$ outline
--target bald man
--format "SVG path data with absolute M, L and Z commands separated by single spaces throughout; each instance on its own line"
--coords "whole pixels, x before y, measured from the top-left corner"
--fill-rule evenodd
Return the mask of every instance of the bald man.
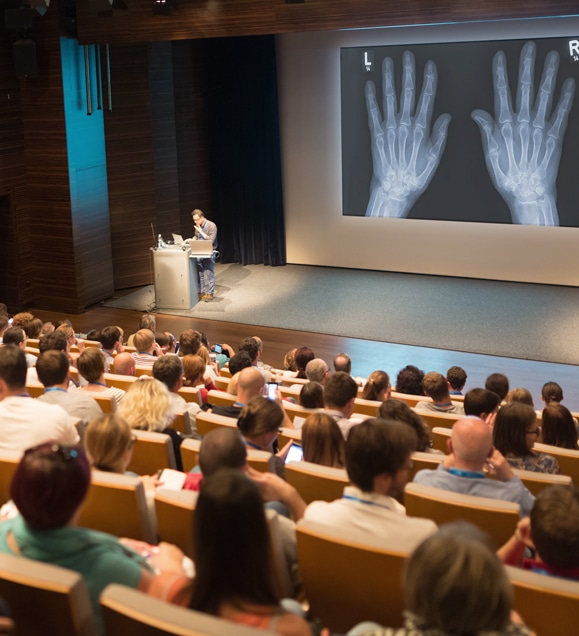
M 521 516 L 528 516 L 534 504 L 534 497 L 526 488 L 519 477 L 515 476 L 510 466 L 501 453 L 493 447 L 492 430 L 484 421 L 477 417 L 470 416 L 456 422 L 452 430 L 452 436 L 448 443 L 450 453 L 446 460 L 440 464 L 437 470 L 422 470 L 415 475 L 414 482 L 458 493 L 498 499 L 518 503 L 521 508 Z M 485 470 L 493 475 L 493 479 L 485 478 Z

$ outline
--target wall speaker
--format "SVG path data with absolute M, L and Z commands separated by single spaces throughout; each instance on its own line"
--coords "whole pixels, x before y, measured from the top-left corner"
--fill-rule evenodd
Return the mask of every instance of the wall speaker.
M 16 75 L 18 78 L 37 77 L 38 73 L 37 57 L 36 52 L 36 45 L 34 41 L 30 39 L 19 39 L 13 43 L 13 47 L 12 48 Z

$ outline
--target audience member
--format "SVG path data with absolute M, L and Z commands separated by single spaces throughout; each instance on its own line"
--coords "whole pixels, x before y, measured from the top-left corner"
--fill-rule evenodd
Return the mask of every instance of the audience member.
M 294 348 L 289 351 L 285 354 L 283 363 L 284 375 L 294 377 L 297 373 L 297 368 L 295 364 L 295 354 L 298 349 Z
M 110 397 L 113 404 L 113 409 L 117 408 L 125 396 L 125 391 L 117 387 L 108 387 L 105 382 L 104 376 L 105 362 L 102 353 L 97 349 L 93 347 L 87 347 L 79 357 L 77 361 L 77 366 L 79 373 L 88 383 L 79 390 L 85 392 L 89 395 L 93 395 L 103 397 Z
M 51 404 L 57 404 L 64 408 L 71 417 L 88 422 L 102 415 L 102 409 L 93 398 L 75 388 L 68 390 L 70 385 L 70 372 L 69 361 L 64 351 L 48 350 L 39 356 L 36 367 L 38 377 L 46 389 L 44 394 L 38 398 L 39 401 Z
M 363 399 L 383 402 L 390 397 L 391 389 L 390 380 L 388 374 L 383 371 L 378 370 L 372 372 L 365 383 L 362 394 Z
M 305 369 L 306 377 L 310 382 L 316 382 L 323 386 L 330 376 L 330 371 L 328 366 L 325 361 L 320 358 L 315 358 L 308 362 Z
M 3 336 L 5 332 L 10 326 L 9 320 L 7 315 L 3 314 L 0 314 L 0 344 L 3 344 Z
M 487 536 L 471 524 L 464 522 L 448 523 L 417 547 L 407 562 L 403 576 L 403 584 L 406 610 L 404 614 L 404 628 L 381 628 L 374 623 L 363 623 L 348 632 L 348 636 L 454 636 L 458 635 L 517 636 L 532 636 L 532 632 L 521 623 L 512 623 L 513 618 L 520 619 L 512 610 L 513 592 L 508 576 L 489 543 Z
M 183 438 L 179 432 L 171 427 L 174 417 L 167 387 L 162 382 L 147 376 L 143 376 L 131 385 L 117 410 L 117 414 L 127 420 L 132 429 L 163 433 L 171 438 L 174 450 L 177 470 L 183 470 L 180 448 Z
M 137 351 L 132 354 L 134 358 L 137 367 L 141 367 L 152 368 L 157 356 L 164 355 L 155 340 L 154 333 L 147 329 L 141 329 L 135 334 L 134 341 L 134 345 Z
M 28 369 L 29 368 L 34 367 L 37 360 L 36 356 L 25 351 L 27 340 L 25 332 L 21 327 L 17 327 L 11 326 L 4 333 L 3 340 L 3 344 L 6 345 L 12 344 L 20 348 L 24 353 Z
M 455 422 L 448 444 L 450 455 L 439 465 L 437 470 L 421 470 L 414 477 L 414 482 L 458 493 L 504 500 L 519 504 L 521 508 L 521 516 L 529 515 L 534 503 L 534 498 L 521 481 L 519 477 L 515 476 L 509 464 L 501 454 L 493 447 L 492 432 L 490 428 L 483 420 L 473 417 L 469 417 Z M 496 479 L 486 479 L 485 469 L 492 475 Z
M 53 323 L 49 321 L 43 323 L 40 335 L 39 337 L 53 333 L 55 331 L 55 327 Z
M 130 376 L 134 377 L 136 373 L 136 365 L 134 357 L 129 352 L 125 351 L 124 352 L 117 354 L 114 359 L 114 363 L 113 368 L 114 374 L 119 375 L 123 375 Z
M 195 583 L 189 605 L 193 609 L 209 613 L 231 621 L 283 634 L 310 636 L 309 626 L 302 618 L 285 612 L 280 603 L 271 557 L 270 535 L 261 497 L 257 487 L 250 479 L 238 471 L 223 470 L 204 480 L 196 506 L 193 527 L 193 548 L 196 571 Z
M 501 402 L 505 400 L 507 395 L 509 391 L 509 382 L 508 377 L 501 373 L 493 373 L 486 378 L 485 385 L 486 389 L 495 393 L 500 396 Z
M 24 327 L 25 334 L 28 339 L 33 339 L 35 340 L 39 338 L 42 330 L 43 322 L 38 318 L 34 318 L 27 323 Z
M 464 399 L 464 407 L 465 415 L 470 416 L 476 416 L 484 420 L 492 429 L 500 406 L 501 400 L 498 394 L 483 388 L 474 388 L 467 392 Z
M 51 440 L 64 444 L 76 444 L 80 439 L 68 413 L 60 406 L 46 403 L 31 398 L 26 389 L 26 362 L 23 351 L 14 345 L 5 345 L 0 348 L 0 423 L 0 449 L 23 451 Z
M 139 321 L 139 330 L 144 329 L 149 329 L 153 333 L 157 332 L 156 322 L 156 318 L 154 314 L 147 313 L 142 315 Z M 131 334 L 128 339 L 127 345 L 134 346 L 134 338 L 136 334 Z
M 302 428 L 303 461 L 336 468 L 343 468 L 345 464 L 344 456 L 345 450 L 344 438 L 339 427 L 333 418 L 325 413 L 316 413 L 308 416 Z
M 322 409 L 324 406 L 324 389 L 322 385 L 316 382 L 311 381 L 301 386 L 298 403 L 305 408 L 312 409 Z
M 157 359 L 153 366 L 153 377 L 163 383 L 167 388 L 169 392 L 169 398 L 173 415 L 180 413 L 188 413 L 192 433 L 195 438 L 200 438 L 197 433 L 196 420 L 197 415 L 201 410 L 201 406 L 196 402 L 187 402 L 178 392 L 183 385 L 183 366 L 182 359 L 174 354 L 167 354 Z
M 349 433 L 352 428 L 361 422 L 363 418 L 352 418 L 353 409 L 358 387 L 355 381 L 350 375 L 345 372 L 339 371 L 329 377 L 324 389 L 324 406 L 326 413 L 332 417 L 337 423 L 344 437 L 347 438 Z
M 412 395 L 424 395 L 424 392 L 422 384 L 424 377 L 424 372 L 413 365 L 408 365 L 398 372 L 396 383 L 396 392 Z
M 67 353 L 73 364 L 81 353 L 85 350 L 85 344 L 82 339 L 78 338 L 72 326 L 68 320 L 59 325 L 56 330 L 61 332 L 65 335 L 67 343 Z M 71 353 L 72 347 L 74 346 L 78 349 L 78 353 Z
M 442 374 L 435 372 L 428 372 L 423 379 L 423 389 L 425 394 L 430 397 L 432 401 L 421 401 L 416 404 L 415 409 L 417 413 L 424 412 L 422 413 L 438 412 L 452 414 L 464 415 L 464 410 L 463 405 L 457 402 L 452 402 L 449 393 L 449 386 L 447 381 Z
M 188 329 L 181 333 L 179 340 L 178 354 L 181 356 L 190 355 L 198 355 L 200 347 L 202 346 L 201 333 L 192 329 Z
M 335 356 L 333 363 L 335 372 L 343 372 L 349 375 L 351 374 L 352 366 L 351 360 L 349 355 L 345 353 L 340 353 Z
M 576 426 L 574 419 L 570 411 L 564 406 L 556 402 L 549 402 L 542 411 L 542 443 L 550 445 L 573 450 L 579 450 Z
M 345 461 L 347 473 L 352 485 L 345 488 L 343 497 L 333 502 L 313 501 L 306 509 L 304 519 L 346 530 L 360 531 L 386 540 L 391 539 L 405 543 L 409 550 L 426 537 L 436 531 L 434 521 L 406 516 L 405 509 L 396 499 L 402 495 L 412 465 L 411 456 L 416 444 L 415 434 L 409 427 L 401 423 L 372 418 L 352 428 L 345 445 Z
M 284 477 L 284 462 L 291 445 L 291 441 L 282 449 L 275 453 L 278 431 L 282 427 L 285 415 L 281 406 L 276 402 L 258 395 L 250 400 L 242 409 L 237 421 L 237 425 L 248 447 L 260 450 L 264 450 L 274 454 L 276 472 L 279 476 Z
M 544 384 L 541 391 L 541 396 L 543 401 L 547 404 L 554 402 L 558 403 L 562 402 L 564 398 L 563 393 L 562 387 L 556 382 L 551 381 Z
M 532 451 L 534 444 L 542 431 L 538 424 L 536 414 L 532 407 L 516 402 L 512 402 L 501 407 L 497 415 L 493 431 L 494 445 L 502 453 L 513 468 L 553 474 L 559 474 L 560 470 L 557 460 L 552 456 L 545 453 Z
M 510 390 L 505 400 L 507 403 L 512 402 L 518 402 L 522 404 L 525 404 L 534 408 L 534 404 L 532 394 L 527 389 L 523 388 L 515 388 Z
M 228 367 L 232 375 L 232 376 L 238 373 L 243 369 L 252 366 L 251 359 L 247 351 L 243 351 L 234 355 L 230 358 Z
M 305 369 L 308 363 L 316 357 L 312 349 L 304 346 L 296 349 L 295 353 L 294 358 L 297 374 L 295 377 L 303 379 L 307 379 Z
M 263 348 L 263 342 L 261 338 L 257 336 L 253 336 L 254 340 L 257 342 L 259 350 L 258 352 L 257 365 L 260 370 L 270 372 L 272 368 L 271 365 L 267 364 L 262 360 Z
M 447 371 L 446 375 L 446 379 L 449 385 L 449 391 L 450 395 L 461 395 L 467 380 L 467 374 L 464 369 L 458 366 L 451 366 Z
M 115 326 L 107 326 L 100 331 L 97 338 L 102 346 L 102 352 L 105 357 L 105 371 L 109 373 L 111 364 L 112 362 L 114 365 L 114 359 L 117 354 L 123 352 L 122 334 L 120 329 Z
M 545 575 L 559 577 L 579 581 L 579 491 L 572 485 L 553 485 L 544 489 L 538 494 L 530 518 L 520 520 L 514 535 L 498 552 L 502 560 L 509 565 L 516 565 Z M 534 553 L 534 558 L 525 558 L 526 548 L 530 548 Z
M 90 422 L 86 429 L 83 442 L 89 462 L 95 469 L 106 472 L 125 474 L 132 458 L 133 450 L 136 439 L 128 422 L 117 414 L 107 414 Z
M 12 323 L 12 327 L 18 327 L 24 330 L 27 324 L 34 319 L 34 315 L 29 312 L 19 312 L 13 316 Z
M 148 558 L 141 556 L 120 541 L 117 537 L 77 526 L 78 515 L 89 489 L 91 473 L 89 463 L 82 448 L 46 443 L 26 451 L 16 470 L 11 483 L 10 494 L 21 515 L 0 524 L 0 551 L 68 568 L 81 574 L 88 589 L 95 617 L 100 628 L 100 634 L 104 633 L 100 611 L 99 596 L 109 583 L 118 583 L 144 591 L 169 601 L 188 581 L 182 566 L 184 554 L 174 546 L 162 543 L 153 550 L 153 546 L 141 545 L 149 550 Z
M 432 441 L 431 428 L 423 421 L 421 417 L 404 402 L 394 398 L 390 398 L 382 403 L 379 408 L 379 417 L 383 419 L 396 421 L 410 426 L 416 434 L 417 444 L 415 450 L 422 452 L 438 452 L 431 449 Z
M 197 388 L 200 390 L 202 403 L 207 405 L 208 391 L 217 389 L 211 378 L 206 374 L 207 370 L 207 366 L 205 360 L 199 355 L 188 354 L 182 357 L 183 373 L 183 386 Z

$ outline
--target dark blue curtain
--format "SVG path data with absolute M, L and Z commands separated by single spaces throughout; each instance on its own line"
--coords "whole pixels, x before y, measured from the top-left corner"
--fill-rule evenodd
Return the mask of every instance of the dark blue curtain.
M 276 69 L 274 36 L 209 39 L 204 42 L 205 82 L 206 89 L 205 104 L 209 134 L 208 143 L 213 210 L 211 216 L 219 225 L 219 248 L 222 262 L 237 262 L 248 264 L 282 265 L 286 264 Z

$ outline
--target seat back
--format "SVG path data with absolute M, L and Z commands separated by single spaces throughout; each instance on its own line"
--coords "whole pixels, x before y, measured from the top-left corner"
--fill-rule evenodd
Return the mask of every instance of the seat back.
M 433 448 L 442 452 L 448 455 L 448 448 L 447 441 L 451 438 L 452 428 L 437 426 L 432 429 L 431 433 L 432 437 L 432 446 Z
M 191 387 L 181 387 L 177 393 L 187 402 L 195 402 L 202 406 L 202 401 L 201 392 L 197 388 Z
M 189 413 L 186 411 L 180 413 L 176 413 L 173 422 L 171 423 L 171 427 L 179 432 L 183 435 L 191 435 L 192 431 L 190 421 Z
M 363 414 L 372 417 L 378 417 L 378 411 L 380 406 L 382 402 L 373 400 L 369 400 L 357 397 L 356 397 L 354 401 L 354 406 L 353 413 Z
M 100 601 L 106 636 L 124 636 L 136 634 L 145 636 L 264 636 L 264 630 L 251 628 L 209 615 L 180 607 L 157 599 L 137 590 L 113 583 L 103 590 Z
M 262 472 L 275 472 L 275 458 L 270 452 L 247 448 L 247 463 L 253 468 Z M 180 447 L 184 471 L 189 471 L 193 468 L 198 465 L 198 461 L 201 444 L 201 440 L 197 440 L 189 438 L 184 440 Z
M 536 496 L 545 488 L 551 485 L 571 485 L 572 481 L 571 477 L 567 475 L 557 475 L 521 470 L 517 470 L 513 469 L 513 473 L 521 479 L 528 490 L 535 496 Z
M 579 614 L 579 582 L 548 576 L 534 572 L 512 567 L 506 566 L 507 573 L 514 589 L 514 598 L 513 607 L 521 616 L 527 626 L 539 636 L 567 636 L 572 633 Z
M 579 451 L 561 448 L 559 447 L 543 444 L 535 443 L 533 450 L 550 454 L 556 458 L 560 466 L 561 474 L 571 476 L 573 482 L 576 487 L 579 487 Z
M 306 503 L 318 500 L 333 501 L 342 497 L 344 487 L 350 483 L 345 469 L 333 468 L 303 461 L 298 462 L 292 461 L 285 464 L 285 475 L 288 482 L 295 487 Z
M 232 378 L 219 376 L 213 379 L 214 386 L 215 385 L 219 390 L 223 391 L 227 391 L 231 379 Z
M 139 475 L 151 475 L 157 472 L 159 469 L 168 468 L 176 469 L 175 453 L 171 437 L 163 433 L 144 431 L 133 429 L 133 433 L 137 438 L 134 446 L 131 460 L 127 470 L 137 473 Z
M 312 409 L 306 408 L 300 405 L 291 403 L 284 400 L 282 405 L 285 412 L 293 422 L 296 417 L 306 419 L 310 414 L 323 411 L 320 409 Z
M 149 512 L 143 485 L 140 478 L 124 475 L 93 470 L 89 491 L 81 510 L 79 521 L 79 526 L 85 527 L 109 533 L 119 537 L 127 537 L 153 543 L 157 542 L 154 524 Z
M 201 412 L 197 414 L 196 419 L 197 432 L 202 437 L 215 428 L 224 427 L 228 427 L 237 428 L 237 419 L 206 412 Z
M 429 425 L 432 429 L 436 427 L 443 427 L 451 429 L 456 422 L 464 416 L 464 415 L 420 411 L 417 413 L 425 423 Z
M 237 400 L 237 396 L 227 393 L 223 391 L 214 390 L 210 390 L 208 393 L 207 400 L 209 404 L 213 405 L 230 406 L 234 404 Z
M 452 521 L 464 520 L 472 523 L 491 536 L 495 543 L 497 548 L 504 544 L 514 533 L 520 514 L 520 505 L 496 499 L 460 494 L 415 483 L 408 483 L 405 488 L 404 502 L 408 516 L 428 518 L 433 520 L 439 525 Z
M 188 557 L 193 558 L 192 543 L 192 529 L 193 519 L 198 493 L 190 490 L 183 490 L 177 491 L 160 488 L 155 493 L 155 506 L 159 540 L 177 545 Z
M 113 413 L 116 409 L 116 403 L 111 397 L 98 395 L 98 393 L 91 393 L 90 397 L 94 399 L 99 405 L 104 414 Z
M 104 376 L 105 382 L 107 386 L 119 388 L 127 392 L 131 386 L 138 378 L 135 376 L 130 376 L 111 373 L 105 373 Z
M 16 626 L 15 634 L 22 634 L 28 636 L 39 636 L 51 633 L 61 636 L 97 636 L 97 629 L 87 587 L 80 574 L 67 569 L 18 556 L 0 553 L 0 594 L 8 604 Z
M 310 605 L 310 611 L 333 633 L 345 633 L 359 622 L 369 620 L 383 625 L 397 626 L 401 624 L 404 606 L 401 581 L 403 565 L 409 551 L 399 550 L 392 544 L 346 532 L 320 524 L 302 520 L 296 528 L 298 559 L 306 597 Z
M 4 503 L 10 499 L 10 485 L 15 471 L 23 454 L 19 451 L 9 450 L 0 450 L 0 505 Z
M 34 398 L 38 398 L 44 394 L 45 388 L 42 383 L 31 383 L 26 383 L 26 389 L 30 396 Z
M 301 444 L 302 437 L 301 433 L 301 429 L 297 429 L 281 428 L 278 434 L 278 444 L 279 448 L 283 448 L 287 443 L 291 441 L 295 441 L 296 443 Z
M 413 453 L 411 458 L 413 463 L 413 466 L 409 474 L 408 481 L 412 481 L 417 472 L 424 469 L 436 470 L 440 463 L 444 462 L 445 456 L 436 453 L 420 452 Z

